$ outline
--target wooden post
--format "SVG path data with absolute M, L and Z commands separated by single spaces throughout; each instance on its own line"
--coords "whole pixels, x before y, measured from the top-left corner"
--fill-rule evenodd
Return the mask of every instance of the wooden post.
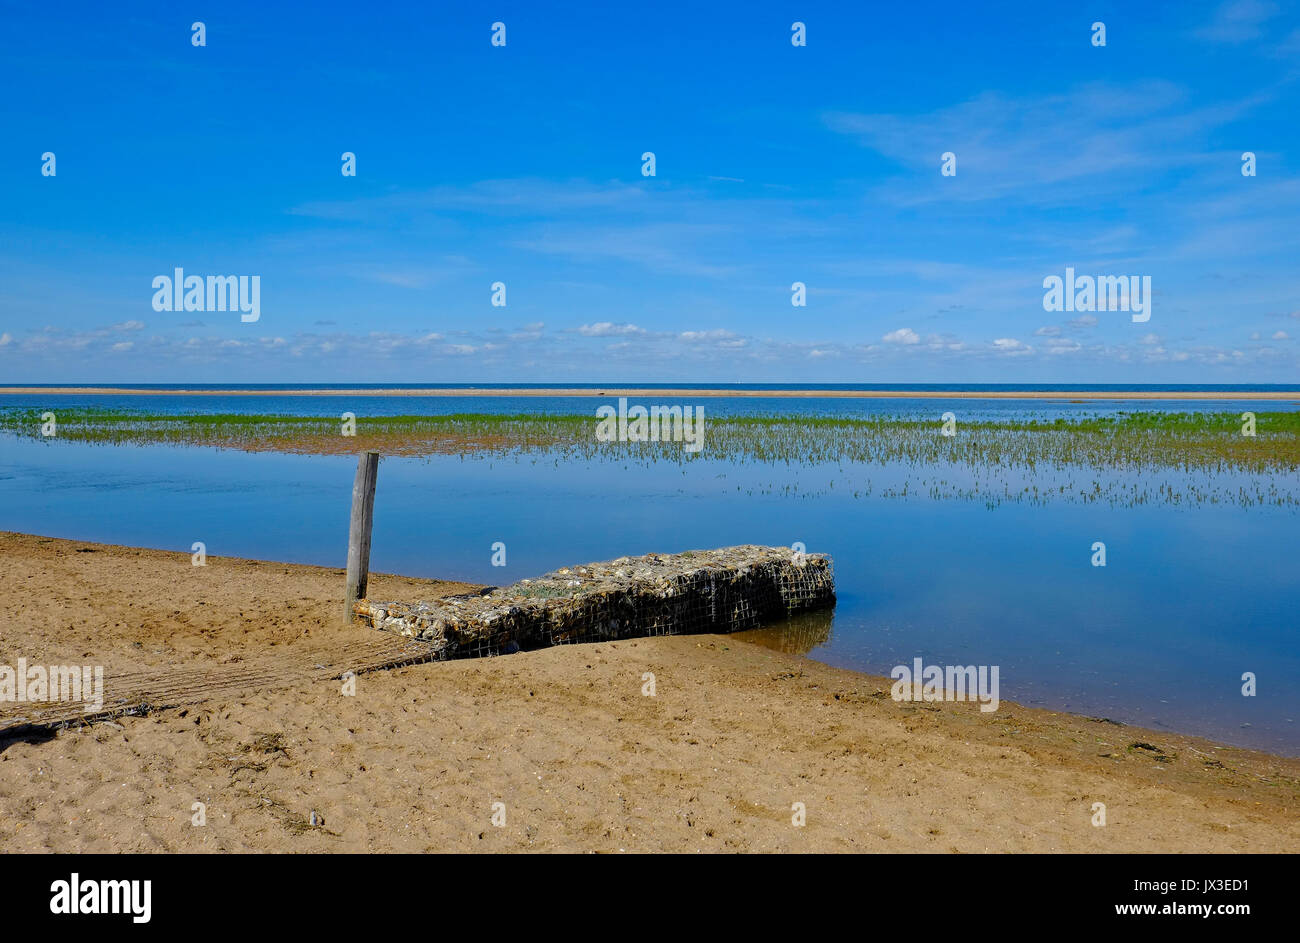
M 379 452 L 367 451 L 359 456 L 352 498 L 347 565 L 346 606 L 345 621 L 350 623 L 355 620 L 354 603 L 366 597 L 370 555 L 374 500 Z

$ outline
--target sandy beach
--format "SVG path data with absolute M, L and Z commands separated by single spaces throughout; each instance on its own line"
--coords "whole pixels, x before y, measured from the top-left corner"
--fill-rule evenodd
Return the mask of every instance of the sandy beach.
M 0 845 L 10 851 L 1073 851 L 1290 851 L 1300 847 L 1300 762 L 1186 737 L 1004 703 L 993 715 L 966 704 L 899 704 L 888 698 L 889 680 L 840 670 L 722 636 L 685 636 L 556 648 L 482 660 L 435 662 L 360 675 L 353 697 L 329 679 L 223 693 L 197 706 L 0 741 Z M 101 664 L 113 672 L 228 666 L 246 660 L 309 662 L 365 630 L 340 624 L 340 570 L 214 557 L 194 568 L 188 555 L 0 532 L 3 623 L 0 663 Z M 370 585 L 374 598 L 427 598 L 467 587 L 379 574 Z M 1094 802 L 1106 803 L 1107 825 L 1092 826 Z M 807 806 L 806 826 L 791 825 L 793 803 Z M 656 697 L 641 693 L 646 671 L 656 675 Z M 207 824 L 193 826 L 194 803 L 203 803 Z M 493 825 L 493 803 L 504 803 L 505 825 Z
M 390 397 L 617 397 L 690 399 L 695 398 L 808 398 L 1034 400 L 1121 401 L 1154 400 L 1201 401 L 1288 401 L 1300 403 L 1300 391 L 1037 391 L 843 390 L 757 390 L 625 388 L 511 389 L 494 388 L 400 389 L 369 389 L 347 390 L 320 389 L 263 390 L 130 389 L 110 386 L 89 388 L 0 386 L 0 395 L 253 396 Z

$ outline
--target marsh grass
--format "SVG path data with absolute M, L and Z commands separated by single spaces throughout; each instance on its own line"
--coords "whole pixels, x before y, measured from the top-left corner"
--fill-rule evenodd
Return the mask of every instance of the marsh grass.
M 702 453 L 687 453 L 680 443 L 599 442 L 595 436 L 596 418 L 582 415 L 505 415 L 387 416 L 358 418 L 355 437 L 343 437 L 339 420 L 332 417 L 236 414 L 178 415 L 79 407 L 57 412 L 58 437 L 46 439 L 111 445 L 154 444 L 310 454 L 350 454 L 374 448 L 386 455 L 530 456 L 555 460 L 610 460 L 636 464 L 705 462 L 796 471 L 769 486 L 749 484 L 749 492 L 807 496 L 838 490 L 856 496 L 959 498 L 990 502 L 1063 500 L 1130 504 L 1197 504 L 1204 503 L 1297 505 L 1297 470 L 1300 466 L 1300 412 L 1257 412 L 1255 437 L 1242 436 L 1240 412 L 1185 413 L 1145 411 L 1041 420 L 959 421 L 955 437 L 941 436 L 939 421 L 900 417 L 747 416 L 708 419 Z M 40 440 L 40 410 L 0 409 L 0 432 Z M 811 485 L 812 472 L 831 471 L 824 484 Z M 870 477 L 871 469 L 891 471 L 884 483 Z M 920 477 L 897 480 L 898 469 L 911 469 Z

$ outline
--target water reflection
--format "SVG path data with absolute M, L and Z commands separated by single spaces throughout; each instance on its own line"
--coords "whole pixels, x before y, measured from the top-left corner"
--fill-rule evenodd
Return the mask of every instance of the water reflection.
M 834 612 L 834 608 L 796 614 L 782 621 L 772 623 L 755 629 L 734 633 L 733 638 L 786 653 L 805 655 L 819 646 L 830 643 Z

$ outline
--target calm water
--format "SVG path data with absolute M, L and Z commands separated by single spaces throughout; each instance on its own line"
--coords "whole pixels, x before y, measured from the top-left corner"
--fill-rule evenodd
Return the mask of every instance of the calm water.
M 831 467 L 740 466 L 710 461 L 642 465 L 532 457 L 385 459 L 380 466 L 372 563 L 373 570 L 501 584 L 562 565 L 649 551 L 673 551 L 738 543 L 804 544 L 834 556 L 840 601 L 832 617 L 814 617 L 764 632 L 764 642 L 803 651 L 824 662 L 881 674 L 920 655 L 927 664 L 997 664 L 1003 698 L 1209 737 L 1300 756 L 1300 649 L 1295 642 L 1300 602 L 1300 516 L 1288 509 L 1212 506 L 1115 508 L 1061 503 L 1039 506 L 909 498 L 851 497 Z M 195 540 L 205 541 L 209 554 L 342 566 L 355 459 L 159 447 L 101 446 L 0 437 L 0 529 L 187 551 Z M 507 412 L 593 410 L 592 401 L 519 398 L 330 402 L 290 395 L 225 400 L 81 396 L 91 406 L 121 399 L 152 411 L 176 410 L 334 413 Z M 941 402 L 773 400 L 705 400 L 706 411 L 869 413 L 936 415 L 949 407 Z M 961 403 L 959 407 L 996 415 L 1150 408 L 1149 404 Z M 1242 697 L 1240 677 L 1247 670 L 1258 675 L 1258 697 Z M 1090 566 L 1092 541 L 1107 542 L 1108 567 Z M 490 566 L 492 542 L 507 543 L 508 567 Z M 5 397 L 0 406 L 50 406 L 49 399 Z M 771 488 L 773 480 L 801 485 L 801 492 Z M 1182 409 L 1200 405 L 1164 403 L 1155 408 Z
M 500 394 L 465 397 L 346 395 L 324 397 L 300 395 L 219 395 L 222 388 L 278 390 L 274 384 L 197 385 L 188 388 L 214 391 L 203 396 L 60 393 L 0 396 L 0 408 L 48 409 L 94 407 L 162 414 L 215 414 L 248 413 L 311 416 L 338 416 L 348 410 L 363 420 L 366 416 L 480 414 L 549 414 L 594 415 L 592 397 L 519 396 L 502 386 Z M 757 415 L 828 416 L 851 418 L 894 416 L 936 419 L 951 409 L 962 420 L 1074 417 L 1148 411 L 1291 410 L 1300 404 L 1300 389 L 1295 400 L 1246 403 L 1194 400 L 1164 401 L 979 400 L 960 397 L 949 399 L 849 399 L 837 397 L 712 397 L 681 401 L 703 407 L 706 417 Z M 896 390 L 908 386 L 900 384 L 860 385 L 823 384 L 810 387 L 816 389 Z M 1072 391 L 1134 389 L 1133 385 L 1064 385 L 1060 389 Z M 313 389 L 396 389 L 402 385 L 359 385 L 319 384 Z M 1290 390 L 1279 386 L 1218 386 L 1213 389 L 1249 391 Z M 954 390 L 1000 390 L 1000 384 L 950 386 Z M 1051 385 L 1020 385 L 1005 388 L 1052 391 Z M 1146 385 L 1142 390 L 1178 390 L 1174 386 Z M 735 384 L 734 388 L 760 390 L 774 387 Z M 725 385 L 696 384 L 697 389 L 721 388 Z M 925 389 L 944 390 L 944 385 L 925 385 Z M 579 388 L 590 384 L 566 384 L 564 388 Z M 783 385 L 779 389 L 799 389 L 800 385 Z M 662 384 L 637 384 L 642 388 L 653 388 Z M 179 386 L 152 385 L 166 390 Z M 444 386 L 472 388 L 462 383 Z M 650 404 L 656 400 L 630 400 Z

